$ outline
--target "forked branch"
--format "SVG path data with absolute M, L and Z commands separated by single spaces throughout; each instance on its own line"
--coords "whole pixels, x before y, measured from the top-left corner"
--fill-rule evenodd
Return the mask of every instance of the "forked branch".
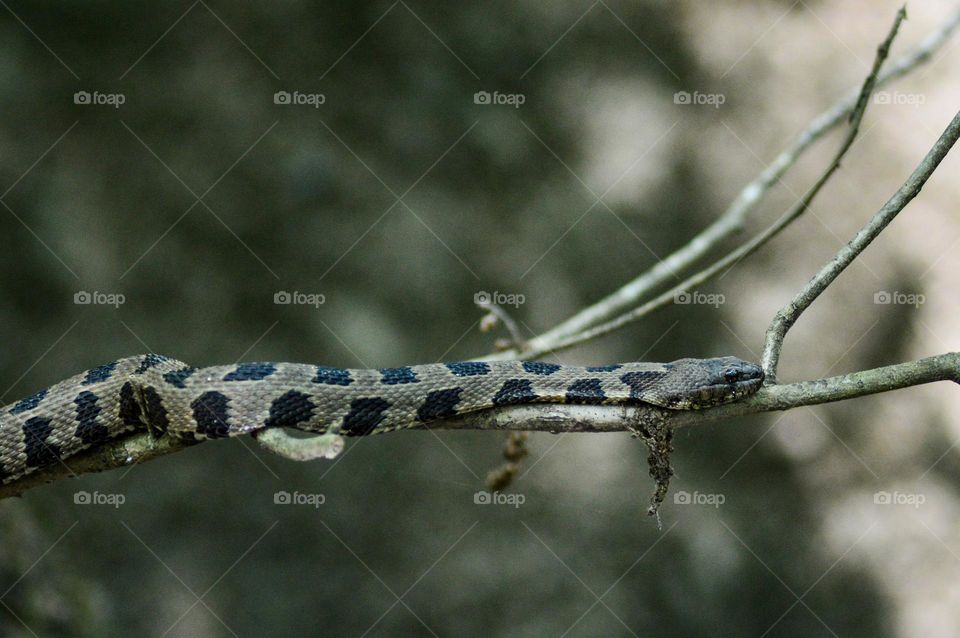
M 775 383 L 778 363 L 785 335 L 802 313 L 836 278 L 886 227 L 917 195 L 960 136 L 960 112 L 958 112 L 937 141 L 907 180 L 898 190 L 857 234 L 854 238 L 843 247 L 786 306 L 777 313 L 766 333 L 766 340 L 761 364 L 765 371 L 767 383 Z
M 721 267 L 716 264 L 690 277 L 670 290 L 644 303 L 642 301 L 674 280 L 677 275 L 689 270 L 725 241 L 740 232 L 748 215 L 755 209 L 763 197 L 814 144 L 857 111 L 862 112 L 866 106 L 863 102 L 866 87 L 872 90 L 903 77 L 931 58 L 948 40 L 960 25 L 960 8 L 942 26 L 912 51 L 888 65 L 877 74 L 878 65 L 875 61 L 874 70 L 863 84 L 813 120 L 801 134 L 771 164 L 743 189 L 721 216 L 682 247 L 605 298 L 581 310 L 554 327 L 528 340 L 522 349 L 514 349 L 490 355 L 487 359 L 535 358 L 571 347 L 623 327 L 662 307 L 673 303 L 676 293 L 690 290 L 722 272 L 775 236 L 784 226 L 795 218 L 796 208 L 782 217 L 762 235 L 730 254 Z M 881 62 L 887 56 L 890 36 L 878 50 L 877 61 Z M 891 33 L 895 33 L 902 19 L 899 12 Z

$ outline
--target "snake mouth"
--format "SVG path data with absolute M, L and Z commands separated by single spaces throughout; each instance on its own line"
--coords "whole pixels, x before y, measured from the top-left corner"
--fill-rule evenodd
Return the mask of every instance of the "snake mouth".
M 692 403 L 695 408 L 707 408 L 731 402 L 755 393 L 762 386 L 763 376 L 742 380 L 732 383 L 722 383 L 707 385 L 700 388 Z
M 734 396 L 738 397 L 754 393 L 761 387 L 763 380 L 762 378 L 757 378 L 740 381 L 732 385 L 732 389 L 730 386 L 725 386 L 731 390 Z

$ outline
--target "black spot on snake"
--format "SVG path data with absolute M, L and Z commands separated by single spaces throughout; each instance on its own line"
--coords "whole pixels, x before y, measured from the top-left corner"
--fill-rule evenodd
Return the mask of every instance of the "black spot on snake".
M 9 410 L 9 414 L 19 414 L 37 407 L 45 397 L 49 389 L 43 389 L 19 401 Z
M 142 410 L 136 398 L 132 383 L 126 382 L 121 388 L 120 394 L 119 415 L 124 425 L 129 428 L 137 428 L 143 426 Z
M 509 405 L 513 405 L 532 401 L 537 398 L 537 394 L 533 391 L 531 381 L 526 379 L 508 379 L 503 385 L 493 398 L 492 402 L 494 406 Z
M 196 370 L 196 368 L 189 367 L 185 367 L 177 370 L 165 373 L 163 376 L 164 381 L 169 384 L 181 389 L 186 388 L 184 383 Z
M 649 371 L 643 371 L 629 372 L 624 374 L 620 377 L 621 381 L 630 387 L 630 397 L 633 399 L 638 399 L 642 400 L 644 391 L 662 380 L 666 373 L 658 370 L 651 370 Z
M 420 382 L 414 371 L 409 367 L 399 367 L 397 368 L 383 368 L 379 370 L 382 375 L 381 383 L 388 385 L 392 385 L 414 383 Z
M 142 392 L 145 405 L 147 422 L 151 430 L 156 434 L 161 434 L 167 431 L 169 424 L 167 411 L 162 401 L 161 397 L 154 387 L 150 386 L 145 386 Z
M 167 356 L 151 353 L 146 355 L 145 355 L 139 366 L 134 372 L 136 374 L 143 374 L 147 370 L 169 360 Z
M 524 361 L 522 364 L 523 369 L 528 373 L 542 375 L 550 375 L 561 369 L 561 365 L 542 362 L 532 362 Z
M 385 417 L 385 412 L 390 406 L 389 402 L 380 398 L 362 398 L 352 401 L 350 412 L 343 419 L 341 431 L 346 435 L 359 436 L 370 434 Z
M 313 383 L 344 386 L 348 386 L 353 382 L 348 370 L 342 368 L 325 366 L 317 366 L 316 371 L 316 375 L 312 380 Z
M 32 417 L 23 424 L 24 441 L 26 446 L 26 466 L 36 468 L 47 466 L 56 462 L 60 457 L 60 446 L 45 442 L 54 429 L 51 423 L 51 419 L 46 417 Z
M 603 403 L 606 396 L 602 389 L 600 379 L 594 378 L 587 379 L 579 379 L 573 382 L 569 387 L 566 394 L 566 402 L 572 404 L 589 404 L 594 405 Z
M 478 376 L 486 375 L 490 373 L 490 366 L 484 362 L 455 362 L 445 364 L 448 369 L 454 374 L 459 377 Z
M 264 427 L 292 427 L 310 420 L 314 413 L 315 405 L 310 399 L 310 395 L 291 390 L 274 400 L 271 405 L 269 415 L 264 423 Z
M 464 388 L 456 387 L 457 388 L 446 389 L 429 392 L 424 401 L 417 412 L 417 420 L 426 422 L 454 415 L 456 414 L 456 407 L 461 401 L 461 393 Z
M 96 422 L 102 409 L 96 405 L 99 399 L 97 395 L 89 391 L 81 391 L 74 400 L 76 407 L 78 426 L 73 434 L 88 445 L 104 441 L 109 437 L 109 428 Z
M 589 372 L 610 372 L 614 371 L 623 367 L 622 364 L 610 364 L 612 365 L 598 366 L 594 366 L 586 367 L 585 370 Z
M 270 363 L 263 363 L 255 362 L 253 363 L 242 363 L 238 365 L 236 369 L 224 376 L 223 381 L 238 381 L 261 380 L 273 374 L 276 370 L 276 366 Z
M 88 371 L 82 382 L 82 385 L 89 385 L 107 380 L 112 374 L 118 362 L 112 362 L 94 368 Z
M 197 426 L 197 433 L 210 438 L 222 438 L 229 435 L 228 415 L 227 406 L 230 400 L 226 395 L 216 391 L 208 391 L 190 403 Z

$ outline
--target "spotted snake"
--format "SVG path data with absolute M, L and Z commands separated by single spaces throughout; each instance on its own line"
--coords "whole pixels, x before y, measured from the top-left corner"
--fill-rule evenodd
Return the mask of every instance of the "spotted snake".
M 534 403 L 599 404 L 650 404 L 669 409 L 698 409 L 733 401 L 757 391 L 764 377 L 760 367 L 733 357 L 705 359 L 682 359 L 669 363 L 629 363 L 579 368 L 540 362 L 460 362 L 367 370 L 287 363 L 252 363 L 196 368 L 158 354 L 133 356 L 90 369 L 1 409 L 0 416 L 0 480 L 6 483 L 127 432 L 140 430 L 192 440 L 221 438 L 281 427 L 312 432 L 359 436 L 428 424 L 447 417 L 504 406 Z

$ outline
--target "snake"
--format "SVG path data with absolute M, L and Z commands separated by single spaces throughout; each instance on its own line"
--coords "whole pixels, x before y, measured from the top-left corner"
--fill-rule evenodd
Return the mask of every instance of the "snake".
M 757 391 L 764 380 L 760 366 L 734 357 L 686 358 L 667 363 L 639 362 L 580 367 L 536 361 L 470 361 L 372 369 L 352 369 L 311 364 L 258 362 L 196 368 L 169 357 L 151 353 L 124 358 L 90 369 L 6 406 L 0 412 L 0 480 L 5 484 L 125 434 L 139 430 L 191 441 L 225 438 L 284 427 L 319 434 L 363 436 L 428 425 L 463 414 L 509 406 L 540 403 L 603 405 L 648 404 L 670 410 L 698 410 L 736 401 Z

